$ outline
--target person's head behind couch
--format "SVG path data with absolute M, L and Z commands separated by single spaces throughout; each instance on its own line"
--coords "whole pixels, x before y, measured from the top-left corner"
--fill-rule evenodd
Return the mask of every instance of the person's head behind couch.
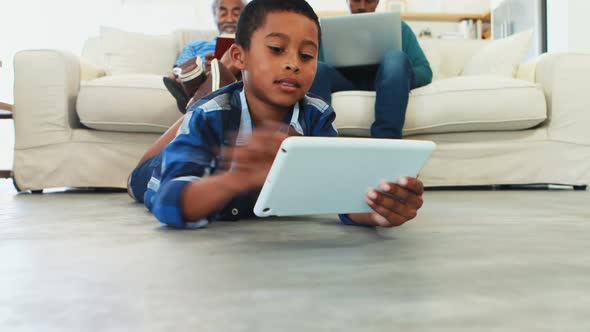
M 320 44 L 321 30 L 318 17 L 310 5 L 305 0 L 253 0 L 244 9 L 240 18 L 236 35 L 236 43 L 230 50 L 233 62 L 241 71 L 247 98 L 249 103 L 268 106 L 283 111 L 289 109 L 309 91 L 317 70 L 317 61 Z

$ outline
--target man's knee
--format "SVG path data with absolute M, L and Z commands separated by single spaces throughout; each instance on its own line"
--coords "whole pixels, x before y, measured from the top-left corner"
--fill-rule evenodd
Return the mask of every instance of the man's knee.
M 402 51 L 388 51 L 385 55 L 381 63 L 380 69 L 387 73 L 406 73 L 412 71 L 412 65 L 410 60 L 406 53 Z
M 405 52 L 396 50 L 392 50 L 387 52 L 384 56 L 381 62 L 382 66 L 395 66 L 405 68 L 411 68 L 411 62 L 409 56 Z
M 388 51 L 382 61 L 379 68 L 379 76 L 382 84 L 383 83 L 393 84 L 398 83 L 405 85 L 411 81 L 413 68 L 410 60 L 406 53 L 402 51 Z

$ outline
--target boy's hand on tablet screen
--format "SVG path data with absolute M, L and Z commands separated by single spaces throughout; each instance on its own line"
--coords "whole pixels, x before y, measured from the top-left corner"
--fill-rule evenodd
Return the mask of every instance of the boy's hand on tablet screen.
M 381 184 L 378 189 L 369 191 L 366 197 L 366 203 L 376 212 L 364 214 L 350 214 L 349 217 L 357 223 L 365 225 L 387 227 L 387 228 L 399 226 L 416 217 L 418 210 L 423 206 L 423 199 L 424 187 L 422 182 L 418 178 L 403 177 L 398 180 L 398 183 L 385 182 Z
M 250 139 L 246 145 L 232 147 L 226 149 L 226 156 L 224 159 L 228 161 L 226 168 L 230 168 L 230 173 L 238 179 L 242 184 L 245 190 L 252 190 L 257 188 L 261 188 L 265 181 L 268 173 L 282 142 L 289 136 L 273 128 L 263 127 L 254 130 Z

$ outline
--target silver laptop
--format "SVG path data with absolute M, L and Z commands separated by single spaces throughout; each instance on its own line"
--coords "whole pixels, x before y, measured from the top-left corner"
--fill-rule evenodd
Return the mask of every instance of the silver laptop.
M 387 12 L 385 13 L 370 13 L 321 18 L 323 61 L 336 67 L 346 67 L 379 64 L 386 53 L 391 50 L 402 50 L 401 16 L 400 12 Z

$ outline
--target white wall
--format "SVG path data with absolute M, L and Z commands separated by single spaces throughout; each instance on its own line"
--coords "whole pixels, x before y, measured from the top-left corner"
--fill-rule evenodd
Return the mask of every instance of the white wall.
M 549 52 L 564 52 L 568 50 L 569 46 L 569 26 L 568 22 L 569 10 L 569 5 L 568 1 L 558 0 L 559 1 L 549 0 L 547 2 L 547 40 L 548 44 L 547 47 Z
M 455 0 L 451 1 L 446 1 L 444 9 L 448 12 L 483 13 L 490 10 L 490 5 L 488 0 Z
M 590 14 L 590 1 L 586 0 L 569 0 L 569 51 L 574 52 L 590 52 L 590 21 L 587 16 Z
M 587 16 L 590 12 L 590 1 L 586 0 L 548 0 L 547 3 L 548 20 L 547 18 L 548 32 L 548 48 L 549 52 L 577 52 L 590 53 L 590 21 Z

